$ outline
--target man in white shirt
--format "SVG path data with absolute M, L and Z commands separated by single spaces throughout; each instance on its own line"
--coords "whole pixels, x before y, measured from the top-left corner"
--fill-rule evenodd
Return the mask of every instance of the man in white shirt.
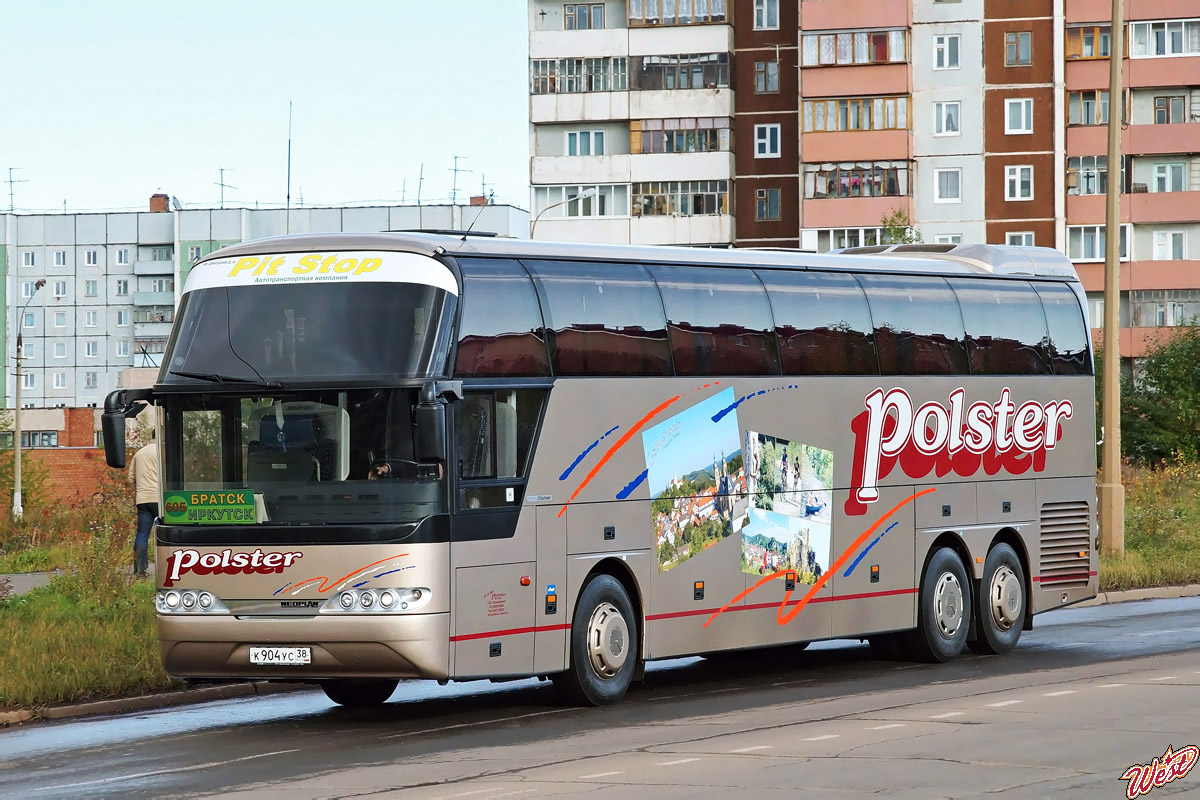
M 137 533 L 134 545 L 134 569 L 135 577 L 146 577 L 148 569 L 148 545 L 150 532 L 159 511 L 159 460 L 154 428 L 150 428 L 150 441 L 133 456 L 129 467 L 128 480 L 135 485 L 135 501 L 137 512 Z

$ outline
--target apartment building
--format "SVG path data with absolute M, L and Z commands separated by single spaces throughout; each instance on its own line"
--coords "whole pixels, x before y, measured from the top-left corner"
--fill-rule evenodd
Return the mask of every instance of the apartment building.
M 0 352 L 6 353 L 3 407 L 13 408 L 15 385 L 14 359 L 17 334 L 21 337 L 22 406 L 33 408 L 64 408 L 101 406 L 106 393 L 120 386 L 128 369 L 159 366 L 183 284 L 193 261 L 226 245 L 287 233 L 467 228 L 518 237 L 528 237 L 529 213 L 509 205 L 344 207 L 260 210 L 243 208 L 170 210 L 168 195 L 152 195 L 148 211 L 134 213 L 0 214 L 0 291 L 4 292 L 6 326 L 0 329 Z M 38 291 L 35 283 L 43 278 L 47 283 Z

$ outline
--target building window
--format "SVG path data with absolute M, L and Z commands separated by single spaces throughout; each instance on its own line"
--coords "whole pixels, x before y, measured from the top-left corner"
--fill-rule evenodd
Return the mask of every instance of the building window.
M 116 251 L 116 265 L 129 265 L 129 250 L 123 248 Z
M 534 216 L 549 209 L 543 218 L 614 217 L 628 217 L 628 185 L 575 185 L 573 186 L 538 186 L 534 188 Z
M 1006 167 L 1006 201 L 1021 201 L 1033 199 L 1033 187 L 1032 183 L 1033 167 L 1029 165 L 1011 165 Z
M 1187 122 L 1185 110 L 1186 106 L 1186 98 L 1182 96 L 1155 96 L 1154 101 L 1154 124 L 1177 124 Z
M 755 138 L 755 158 L 778 158 L 781 154 L 780 148 L 781 128 L 780 124 L 763 124 L 754 126 Z
M 577 156 L 604 155 L 604 131 L 578 130 L 580 131 L 567 131 L 566 136 L 566 155 L 571 156 Z
M 805 164 L 805 198 L 861 197 L 909 196 L 909 161 L 877 161 L 873 162 L 844 162 L 837 164 Z
M 152 261 L 171 261 L 173 255 L 171 247 L 154 247 L 152 250 Z
M 98 373 L 94 371 L 89 371 L 85 373 L 85 388 L 92 389 L 97 388 L 98 382 Z
M 604 29 L 604 6 L 602 2 L 598 4 L 568 4 L 564 6 L 564 30 Z
M 1031 247 L 1035 246 L 1035 236 L 1034 232 L 1008 232 L 1006 235 L 1006 245 L 1015 246 Z
M 1090 91 L 1068 92 L 1068 124 L 1077 125 L 1098 125 L 1107 124 L 1109 113 L 1109 91 L 1088 90 Z
M 703 54 L 661 55 L 645 56 L 635 59 L 635 64 L 641 63 L 635 74 L 635 89 L 646 90 L 706 89 L 725 88 L 729 86 L 729 53 L 709 53 Z
M 66 358 L 66 342 L 54 342 L 54 358 Z
M 1088 225 L 1086 226 L 1068 226 L 1068 257 L 1074 261 L 1105 261 L 1106 246 L 1105 225 Z M 1130 225 L 1121 225 L 1120 248 L 1120 260 L 1129 260 L 1129 233 Z
M 21 446 L 24 448 L 33 448 L 54 447 L 58 446 L 58 431 L 22 431 L 21 438 Z M 4 441 L 6 446 L 11 447 L 12 443 L 12 432 L 7 432 Z M 28 384 L 25 388 L 33 388 L 33 384 Z
M 63 311 L 55 312 L 55 320 L 54 324 L 56 328 L 62 328 L 67 326 L 67 314 Z
M 934 169 L 935 193 L 935 203 L 958 203 L 962 202 L 961 189 L 961 168 Z
M 97 327 L 98 312 L 94 310 L 85 311 L 85 327 Z
M 1130 57 L 1135 58 L 1196 55 L 1200 53 L 1200 19 L 1179 19 L 1166 21 L 1130 23 Z
M 24 372 L 22 375 L 22 388 L 27 389 L 36 389 L 36 374 L 31 372 Z
M 779 28 L 779 0 L 754 0 L 754 30 L 771 30 Z
M 879 97 L 830 100 L 805 100 L 803 104 L 803 132 L 861 131 L 897 129 L 904 130 L 908 129 L 909 97 Z
M 189 262 L 193 263 L 201 257 L 202 253 L 202 248 L 198 245 L 193 245 L 188 247 L 188 256 Z
M 676 119 L 661 119 L 631 120 L 630 125 L 630 152 L 634 154 L 651 153 L 684 153 L 729 151 L 731 146 L 730 136 L 731 118 L 680 118 Z
M 65 250 L 56 250 L 54 253 L 54 267 L 65 267 L 67 264 L 67 254 Z
M 128 357 L 130 353 L 130 342 L 126 339 L 116 341 L 116 355 L 119 357 Z
M 22 326 L 24 328 L 34 328 L 36 325 L 36 320 L 34 312 L 24 312 Z
M 1150 188 L 1150 192 L 1180 192 L 1188 189 L 1185 181 L 1186 167 L 1185 162 L 1174 162 L 1170 163 L 1162 163 L 1154 165 L 1154 179 Z
M 756 192 L 756 221 L 772 221 L 781 219 L 780 206 L 780 188 L 758 188 Z
M 34 358 L 36 355 L 36 347 L 35 343 L 28 341 L 22 341 L 21 350 L 21 358 Z
M 1083 157 L 1071 157 L 1067 159 L 1067 194 L 1072 195 L 1086 195 L 1105 194 L 1107 190 L 1107 156 L 1085 156 Z
M 32 298 L 36 292 L 36 282 L 32 281 L 27 281 L 22 283 L 22 298 L 27 299 Z
M 883 229 L 878 227 L 854 228 L 817 230 L 817 251 L 823 253 L 836 249 L 866 246 L 872 246 L 889 243 Z
M 811 34 L 802 36 L 802 66 L 814 66 L 844 65 L 907 62 L 906 30 L 851 31 Z
M 672 215 L 679 216 L 729 214 L 728 201 L 729 181 L 724 180 L 700 181 L 642 182 L 632 184 L 633 215 L 656 216 Z
M 1111 26 L 1085 26 L 1087 27 L 1067 28 L 1065 33 L 1066 41 L 1065 50 L 1067 59 L 1082 59 L 1105 58 L 1109 57 L 1111 42 Z
M 724 22 L 726 0 L 700 0 L 676 2 L 657 0 L 628 0 L 628 15 L 630 28 L 651 25 L 680 25 L 714 23 Z
M 98 343 L 95 341 L 87 341 L 85 344 L 85 357 L 98 357 Z
M 934 102 L 935 117 L 934 136 L 960 136 L 960 101 Z
M 66 297 L 68 282 L 64 280 L 56 280 L 54 283 L 54 297 L 59 298 Z
M 956 245 L 962 243 L 962 234 L 936 234 L 933 241 L 937 244 L 951 244 Z
M 1033 130 L 1033 100 L 1029 98 L 1011 98 L 1005 100 L 1005 134 L 1031 134 Z
M 775 93 L 779 92 L 779 61 L 757 61 L 755 65 L 755 94 Z
M 1186 260 L 1186 233 L 1182 231 L 1155 231 L 1154 236 L 1154 252 L 1153 259 L 1158 260 Z
M 116 325 L 119 327 L 125 327 L 130 325 L 130 312 L 127 310 L 118 310 L 116 317 Z
M 935 55 L 934 70 L 956 69 L 960 68 L 960 34 L 948 34 L 935 36 Z
M 122 279 L 116 281 L 116 289 L 115 294 L 118 296 L 127 296 L 129 293 L 129 285 L 128 280 Z
M 627 59 L 623 57 L 611 58 L 582 58 L 540 59 L 531 61 L 531 94 L 594 92 L 599 91 L 625 91 L 627 87 Z
M 66 389 L 66 372 L 55 372 L 53 375 L 53 388 L 57 390 Z
M 23 267 L 32 267 L 36 266 L 36 262 L 35 253 L 31 251 L 23 251 Z
M 98 251 L 94 249 L 85 250 L 85 266 L 98 266 Z
M 1025 31 L 1020 32 L 1008 32 L 1005 37 L 1006 53 L 1006 66 L 1024 66 L 1031 65 L 1031 47 L 1032 33 Z

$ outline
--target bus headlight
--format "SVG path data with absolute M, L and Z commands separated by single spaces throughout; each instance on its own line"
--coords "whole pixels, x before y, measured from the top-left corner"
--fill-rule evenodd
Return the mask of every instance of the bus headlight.
M 155 604 L 157 612 L 161 614 L 229 614 L 228 608 L 213 593 L 203 590 L 158 590 L 155 597 Z
M 427 587 L 415 588 L 347 589 L 324 602 L 319 613 L 366 613 L 370 614 L 391 613 L 411 613 L 424 607 L 430 602 L 431 592 Z

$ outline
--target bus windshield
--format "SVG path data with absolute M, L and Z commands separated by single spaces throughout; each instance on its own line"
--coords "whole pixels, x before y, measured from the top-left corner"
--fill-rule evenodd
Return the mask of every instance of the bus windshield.
M 278 393 L 179 395 L 162 398 L 165 460 L 163 465 L 166 524 L 220 524 L 233 518 L 196 512 L 206 496 L 235 497 L 246 510 L 242 522 L 294 525 L 414 522 L 445 510 L 445 471 L 442 463 L 418 463 L 414 449 L 413 405 L 418 401 L 416 389 L 360 389 Z

